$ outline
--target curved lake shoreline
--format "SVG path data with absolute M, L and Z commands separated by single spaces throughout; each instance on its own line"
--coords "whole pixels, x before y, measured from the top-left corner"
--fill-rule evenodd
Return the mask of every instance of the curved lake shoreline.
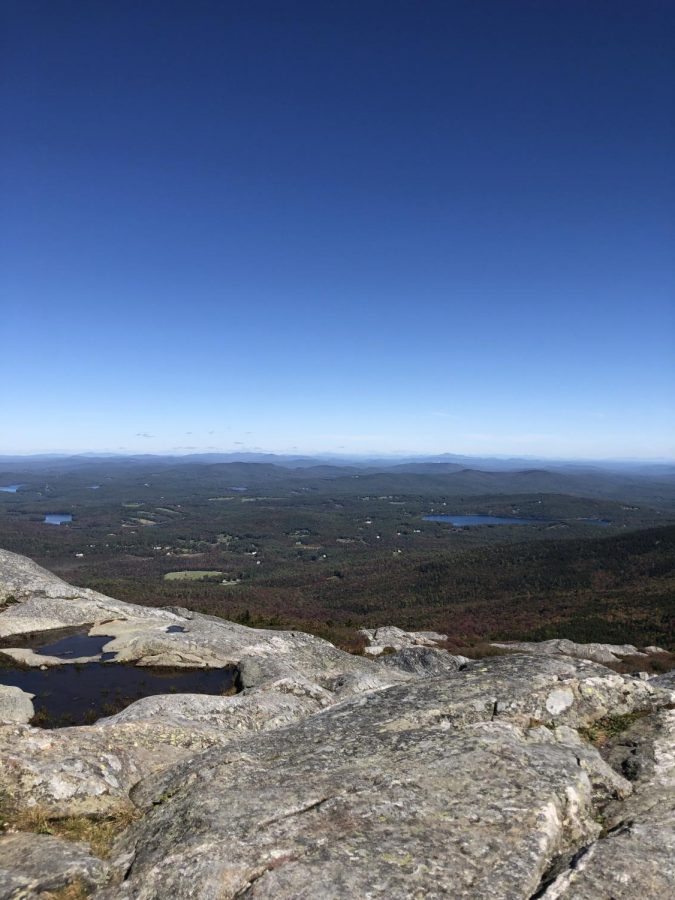
M 513 517 L 485 515 L 457 515 L 448 514 L 444 515 L 429 515 L 423 516 L 423 521 L 441 522 L 448 523 L 458 527 L 465 527 L 487 525 L 546 525 L 559 524 L 562 520 L 554 519 Z M 574 521 L 584 524 L 606 526 L 611 524 L 609 520 L 584 518 Z

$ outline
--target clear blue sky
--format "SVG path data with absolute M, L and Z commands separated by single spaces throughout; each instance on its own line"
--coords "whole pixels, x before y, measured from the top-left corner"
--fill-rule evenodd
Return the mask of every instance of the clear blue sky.
M 669 0 L 512 0 L 239 2 L 192 0 L 7 0 L 2 5 L 2 343 L 0 347 L 0 453 L 57 450 L 161 451 L 259 448 L 276 451 L 525 453 L 538 456 L 675 457 L 675 232 L 675 5 Z

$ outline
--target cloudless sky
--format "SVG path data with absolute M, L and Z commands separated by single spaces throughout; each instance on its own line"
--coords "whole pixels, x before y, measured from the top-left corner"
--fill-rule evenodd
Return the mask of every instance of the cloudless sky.
M 0 453 L 93 450 L 147 452 L 256 449 L 279 451 L 512 453 L 568 457 L 675 457 L 675 4 L 669 0 L 305 0 L 114 0 L 2 0 L 1 88 Z

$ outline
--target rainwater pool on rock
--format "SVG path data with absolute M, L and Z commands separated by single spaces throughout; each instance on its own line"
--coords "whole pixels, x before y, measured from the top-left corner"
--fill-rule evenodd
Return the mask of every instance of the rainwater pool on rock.
M 0 638 L 0 648 L 16 648 L 29 649 L 39 655 L 64 659 L 73 659 L 100 655 L 102 661 L 114 658 L 115 653 L 103 653 L 103 646 L 115 638 L 111 635 L 89 635 L 90 625 L 59 628 L 35 632 L 31 632 Z
M 550 524 L 551 520 L 531 518 L 512 517 L 485 515 L 450 515 L 428 515 L 423 517 L 425 521 L 446 522 L 456 526 L 500 525 L 517 525 Z
M 35 695 L 33 702 L 36 714 L 30 724 L 43 727 L 59 727 L 92 723 L 98 719 L 118 712 L 142 697 L 170 693 L 196 693 L 218 695 L 234 693 L 238 690 L 238 672 L 236 667 L 192 670 L 144 667 L 106 662 L 53 666 L 46 669 L 20 667 L 8 658 L 3 658 L 9 665 L 0 669 L 0 684 L 13 685 Z
M 238 670 L 234 666 L 215 669 L 193 669 L 137 666 L 130 663 L 114 663 L 115 653 L 103 653 L 103 647 L 114 638 L 109 635 L 88 635 L 91 625 L 86 625 L 10 636 L 0 639 L 0 684 L 15 686 L 35 695 L 33 702 L 35 714 L 32 724 L 47 727 L 55 727 L 91 723 L 103 716 L 114 714 L 141 697 L 169 693 L 199 693 L 219 695 L 238 692 L 239 687 Z M 31 649 L 35 654 L 66 659 L 100 656 L 100 661 L 84 663 L 71 662 L 45 668 L 24 666 L 1 652 L 3 648 Z M 167 632 L 177 633 L 184 630 L 181 626 L 170 626 Z

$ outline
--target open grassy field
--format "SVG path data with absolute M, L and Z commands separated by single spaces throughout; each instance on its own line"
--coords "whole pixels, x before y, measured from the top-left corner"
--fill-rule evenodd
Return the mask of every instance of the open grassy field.
M 164 580 L 169 581 L 180 580 L 197 581 L 209 578 L 222 578 L 225 573 L 215 570 L 181 570 L 177 571 L 168 572 L 164 574 Z

